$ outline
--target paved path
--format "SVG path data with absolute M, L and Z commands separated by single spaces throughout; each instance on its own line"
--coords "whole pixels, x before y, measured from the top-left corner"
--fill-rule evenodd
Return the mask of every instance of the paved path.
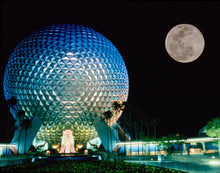
M 0 167 L 3 166 L 13 165 L 26 163 L 30 161 L 32 156 L 30 155 L 8 155 L 4 156 L 1 156 L 0 159 Z
M 196 173 L 220 173 L 220 165 L 216 165 L 202 164 L 194 163 L 184 162 L 170 161 L 166 161 L 162 163 L 158 163 L 157 161 L 145 161 L 129 160 L 125 160 L 125 162 L 130 162 L 142 164 L 153 166 L 155 166 L 167 168 L 173 169 L 185 172 Z

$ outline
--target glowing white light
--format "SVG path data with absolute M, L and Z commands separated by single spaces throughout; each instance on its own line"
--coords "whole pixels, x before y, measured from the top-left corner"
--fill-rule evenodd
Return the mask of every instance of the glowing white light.
M 217 165 L 220 166 L 220 161 L 216 160 L 213 160 L 209 161 L 209 164 L 213 165 Z

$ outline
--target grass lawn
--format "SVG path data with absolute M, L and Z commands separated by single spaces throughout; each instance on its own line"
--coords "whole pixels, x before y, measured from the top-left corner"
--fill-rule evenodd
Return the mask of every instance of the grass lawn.
M 67 161 L 42 161 L 31 163 L 21 165 L 17 165 L 2 167 L 0 168 L 0 172 L 51 172 L 55 173 L 60 172 L 74 172 L 85 173 L 89 172 L 90 173 L 117 172 L 137 173 L 141 172 L 156 173 L 182 173 L 179 171 L 169 169 L 156 167 L 152 166 L 148 166 L 132 163 L 119 162 L 103 161 L 77 161 L 69 160 Z

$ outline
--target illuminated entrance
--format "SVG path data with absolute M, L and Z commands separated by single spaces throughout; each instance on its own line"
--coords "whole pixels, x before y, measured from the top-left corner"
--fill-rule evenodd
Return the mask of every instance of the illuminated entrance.
M 64 129 L 63 134 L 61 138 L 61 146 L 60 153 L 75 153 L 74 143 L 74 139 L 73 132 L 70 130 L 65 130 Z

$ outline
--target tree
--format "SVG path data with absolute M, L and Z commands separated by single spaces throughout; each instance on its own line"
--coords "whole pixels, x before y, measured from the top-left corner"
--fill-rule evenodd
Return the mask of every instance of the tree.
M 181 144 L 181 148 L 179 149 L 180 151 L 181 156 L 183 151 L 183 150 L 182 146 L 183 148 L 182 144 L 183 145 L 187 139 L 187 137 L 183 135 L 176 134 L 175 137 L 176 142 L 177 144 Z M 188 154 L 189 156 L 189 153 Z
M 110 110 L 106 111 L 103 113 L 103 119 L 106 121 L 107 125 L 107 143 L 109 143 L 108 139 L 110 134 L 110 139 L 111 137 L 111 130 L 109 135 L 109 129 L 108 131 L 109 127 L 108 126 L 110 126 L 110 121 L 113 115 L 112 111 Z M 109 148 L 108 149 L 109 151 Z
M 142 139 L 145 135 L 145 130 L 144 126 L 148 127 L 147 128 L 147 136 L 149 136 L 149 129 L 147 123 L 148 116 L 147 116 L 145 111 L 141 109 L 137 108 L 136 112 L 135 110 L 137 116 L 139 117 L 135 119 L 137 120 L 135 121 L 138 121 L 139 128 L 138 132 L 139 130 L 138 135 L 138 140 Z
M 212 119 L 213 120 L 207 122 L 207 124 L 205 128 L 205 132 L 208 136 L 213 137 L 219 138 L 218 139 L 219 156 L 220 154 L 220 117 L 219 117 Z
M 151 123 L 152 127 L 153 125 L 154 133 L 154 138 L 156 138 L 156 128 L 157 128 L 159 123 L 158 122 L 156 118 L 153 118 L 152 122 Z
M 14 107 L 17 103 L 17 99 L 13 96 L 11 98 L 7 100 L 7 104 L 9 108 L 10 108 Z
M 108 110 L 109 111 L 105 111 L 103 114 L 104 121 L 105 119 L 107 123 L 109 126 L 110 122 L 110 118 L 111 119 L 113 115 L 112 111 Z
M 121 116 L 121 111 L 123 111 L 125 106 L 125 104 L 126 102 L 119 103 L 121 102 L 117 101 L 114 101 L 112 105 L 113 112 L 115 112 L 117 117 L 119 117 L 120 114 Z M 122 122 L 122 125 L 126 126 L 126 121 L 125 123 L 126 119 L 124 118 L 119 122 Z
M 141 139 L 149 144 L 150 143 L 157 144 L 157 141 L 154 137 L 150 137 L 146 136 Z M 155 155 L 156 153 L 156 144 L 155 146 Z M 151 152 L 150 150 L 149 152 Z
M 19 110 L 17 113 L 18 118 L 20 126 L 19 124 L 19 130 L 18 143 L 18 150 L 19 152 L 20 143 L 20 139 L 21 125 L 21 121 L 22 123 L 25 116 L 25 111 L 23 110 Z
M 164 136 L 160 139 L 157 140 L 160 142 L 160 146 L 161 145 L 167 149 L 169 155 L 170 154 L 172 153 L 171 148 L 172 150 L 173 143 L 178 144 L 184 144 L 184 143 L 187 138 L 185 136 L 177 134 L 176 135 L 174 134 L 169 134 L 166 136 Z M 180 149 L 180 153 L 182 156 L 182 149 Z
M 151 119 L 147 116 L 145 115 L 143 118 L 143 122 L 147 130 L 147 136 L 150 137 L 150 131 Z
M 24 117 L 23 121 L 21 123 L 21 127 L 25 129 L 25 138 L 24 151 L 25 154 L 26 150 L 25 152 L 26 145 L 26 141 L 27 133 L 27 129 L 28 129 L 33 126 L 30 124 L 32 123 L 30 119 L 28 117 Z
M 132 110 L 131 106 L 129 106 L 128 109 L 127 117 L 126 117 L 128 125 L 128 132 L 130 136 L 131 139 L 133 136 L 133 128 L 134 130 L 133 125 Z
M 167 149 L 169 155 L 170 153 L 171 155 L 172 150 L 171 152 L 171 149 L 173 142 L 175 139 L 176 138 L 175 135 L 171 134 L 167 135 L 169 136 L 163 136 L 160 140 L 159 138 L 160 144 L 161 145 Z
M 134 136 L 135 140 L 138 140 L 139 138 L 140 129 L 140 125 L 139 125 L 138 121 L 134 121 L 133 125 L 134 129 Z
M 112 110 L 105 111 L 103 114 L 103 118 L 106 122 L 108 126 L 111 126 L 112 124 L 111 120 L 115 112 L 116 116 L 116 117 L 120 117 L 119 116 L 121 112 L 124 108 L 125 102 L 119 103 L 121 102 L 115 101 L 114 101 L 112 105 Z M 108 129 L 107 132 L 107 137 L 108 135 L 109 134 L 111 139 L 112 139 L 111 134 L 111 129 L 110 132 L 108 132 Z M 112 145 L 112 141 L 110 141 L 111 147 Z
M 114 101 L 112 107 L 114 111 L 119 112 L 123 110 L 125 105 L 125 102 L 119 103 L 118 101 Z
M 139 154 L 139 145 L 140 135 L 143 135 L 139 133 L 142 133 L 141 129 L 142 130 L 138 121 L 136 119 L 136 122 L 135 120 L 133 124 L 134 128 L 135 138 L 138 142 L 138 156 Z
M 13 95 L 11 98 L 7 100 L 7 104 L 9 108 L 9 111 L 11 107 L 12 108 L 17 104 L 17 100 Z M 8 142 L 9 134 L 9 112 L 8 110 L 7 124 L 7 130 L 6 134 L 7 138 L 7 142 Z M 7 153 L 7 146 L 6 148 L 6 155 Z
M 125 105 L 126 102 L 119 103 L 121 102 L 118 101 L 114 101 L 112 105 L 112 113 L 115 114 L 116 118 L 117 119 L 118 119 L 124 109 Z
M 138 140 L 142 139 L 144 136 L 144 123 L 142 119 L 140 122 L 140 131 L 138 136 Z

